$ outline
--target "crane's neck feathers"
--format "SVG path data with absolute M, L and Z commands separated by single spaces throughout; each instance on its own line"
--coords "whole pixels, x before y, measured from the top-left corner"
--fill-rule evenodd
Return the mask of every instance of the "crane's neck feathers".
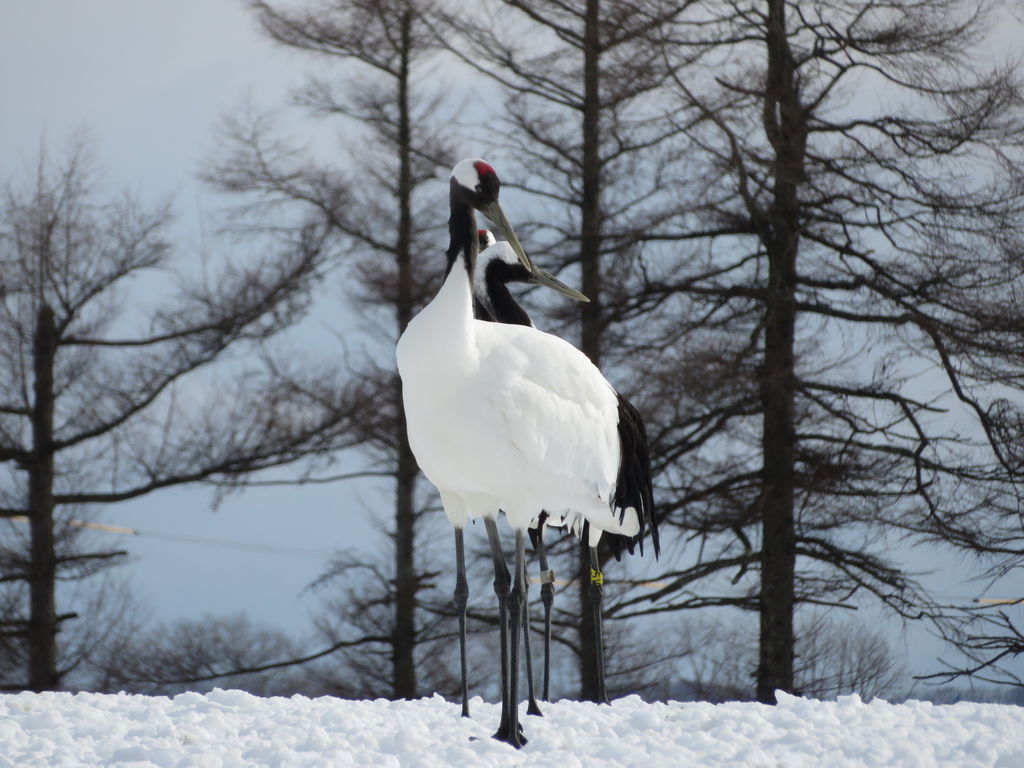
M 473 285 L 473 271 L 476 267 L 476 258 L 481 249 L 476 224 L 476 213 L 471 205 L 466 201 L 464 188 L 453 176 L 450 189 L 451 213 L 448 218 L 448 249 L 445 253 L 449 260 L 444 274 L 447 278 L 459 256 L 462 256 L 462 262 L 468 276 L 470 285 Z
M 528 282 L 530 275 L 515 258 L 507 244 L 503 243 L 495 248 L 506 246 L 507 253 L 502 252 L 500 256 L 493 256 L 496 251 L 490 250 L 478 258 L 473 286 L 474 294 L 474 314 L 477 319 L 494 321 L 506 324 L 518 324 L 532 327 L 533 323 L 528 314 L 513 298 L 508 288 L 508 282 Z

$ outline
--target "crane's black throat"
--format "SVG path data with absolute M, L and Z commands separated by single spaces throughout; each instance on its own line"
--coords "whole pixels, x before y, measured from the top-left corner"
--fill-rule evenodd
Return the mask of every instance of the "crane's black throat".
M 494 321 L 501 323 L 534 326 L 528 314 L 513 298 L 507 286 L 508 282 L 529 282 L 531 275 L 520 263 L 511 264 L 500 260 L 492 260 L 484 266 L 484 284 L 486 288 L 486 303 L 481 302 L 474 296 L 475 315 L 478 319 Z
M 450 187 L 449 247 L 446 252 L 447 262 L 445 274 L 446 279 L 460 254 L 471 284 L 479 250 L 475 212 L 470 193 L 453 178 Z

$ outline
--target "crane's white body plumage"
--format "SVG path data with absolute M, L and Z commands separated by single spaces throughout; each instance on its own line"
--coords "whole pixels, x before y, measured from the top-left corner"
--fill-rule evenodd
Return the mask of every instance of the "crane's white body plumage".
M 473 318 L 469 274 L 455 263 L 435 299 L 414 318 L 400 340 L 397 351 L 410 444 L 425 475 L 438 487 L 449 521 L 460 529 L 472 518 L 491 517 L 503 510 L 513 528 L 526 529 L 542 508 L 577 529 L 585 519 L 601 530 L 633 536 L 640 530 L 635 509 L 615 510 L 611 503 L 620 461 L 616 393 L 585 355 L 566 341 L 530 327 L 478 321 Z

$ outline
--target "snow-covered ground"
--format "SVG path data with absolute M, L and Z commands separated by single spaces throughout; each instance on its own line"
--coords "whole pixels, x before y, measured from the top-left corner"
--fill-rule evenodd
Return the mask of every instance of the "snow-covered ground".
M 472 700 L 473 719 L 460 719 L 458 708 L 438 697 L 412 701 L 350 701 L 328 698 L 259 698 L 240 691 L 216 690 L 207 695 L 189 693 L 171 697 L 63 693 L 0 695 L 0 767 L 89 766 L 216 768 L 317 766 L 339 768 L 542 766 L 552 768 L 735 766 L 801 768 L 882 767 L 1021 768 L 1024 764 L 1024 708 L 1008 705 L 863 702 L 856 696 L 821 702 L 782 695 L 778 707 L 746 703 L 645 703 L 635 696 L 617 700 L 610 707 L 569 701 L 547 704 L 544 718 L 523 717 L 529 744 L 520 752 L 489 738 L 497 723 L 498 706 Z

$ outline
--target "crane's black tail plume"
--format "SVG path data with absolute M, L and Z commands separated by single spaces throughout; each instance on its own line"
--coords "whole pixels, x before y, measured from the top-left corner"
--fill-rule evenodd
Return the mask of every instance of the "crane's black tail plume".
M 643 421 L 637 409 L 618 392 L 618 431 L 621 447 L 621 457 L 615 492 L 612 502 L 615 509 L 624 510 L 631 507 L 636 510 L 639 522 L 639 531 L 635 537 L 607 534 L 602 538 L 616 558 L 620 559 L 623 548 L 633 555 L 635 545 L 643 555 L 644 537 L 649 528 L 656 559 L 660 554 L 660 541 L 654 509 L 653 493 L 647 436 Z

